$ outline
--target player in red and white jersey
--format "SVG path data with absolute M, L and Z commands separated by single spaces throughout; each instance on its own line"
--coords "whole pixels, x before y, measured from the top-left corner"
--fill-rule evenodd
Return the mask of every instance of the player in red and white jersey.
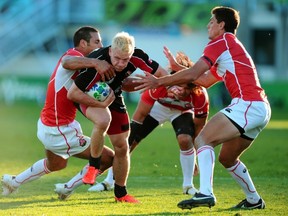
M 179 86 L 174 86 L 170 89 L 166 90 L 166 88 L 160 87 L 160 92 L 150 90 L 146 91 L 142 94 L 141 99 L 133 116 L 133 119 L 131 125 L 131 133 L 129 137 L 130 151 L 133 151 L 136 146 L 158 126 L 168 121 L 172 124 L 180 150 L 180 162 L 182 170 L 183 178 L 182 186 L 183 190 L 183 194 L 187 194 L 194 195 L 197 191 L 193 183 L 193 175 L 196 165 L 196 152 L 193 144 L 194 140 L 207 121 L 209 112 L 209 98 L 206 89 L 195 85 L 191 83 Z M 153 106 L 147 117 L 141 108 L 142 107 L 147 107 L 148 106 Z M 177 98 L 173 97 L 171 91 L 176 93 Z M 144 120 L 142 121 L 143 116 L 145 116 Z
M 178 143 L 180 150 L 180 160 L 183 176 L 183 181 L 182 185 L 184 194 L 194 195 L 197 190 L 194 186 L 193 181 L 193 176 L 194 170 L 197 174 L 196 163 L 196 152 L 193 145 L 193 141 L 195 137 L 203 127 L 207 121 L 209 110 L 209 98 L 205 88 L 190 83 L 180 86 L 173 86 L 167 90 L 165 87 L 161 87 L 143 92 L 139 101 L 137 108 L 134 113 L 130 124 L 131 128 L 131 132 L 129 138 L 130 152 L 132 152 L 136 146 L 158 126 L 168 121 L 172 124 Z M 88 189 L 90 191 L 94 191 L 98 192 L 112 189 L 114 185 L 113 173 L 110 167 L 107 177 L 103 181 Z M 176 58 L 181 64 L 187 67 L 191 66 L 193 63 L 186 55 L 177 53 Z M 133 86 L 133 77 L 128 80 L 126 78 L 124 89 L 128 91 L 133 87 L 127 88 L 127 84 Z M 181 60 L 186 59 L 185 63 Z
M 41 112 L 40 116 L 42 123 L 48 126 L 55 126 L 68 124 L 74 121 L 76 114 L 77 109 L 75 109 L 74 102 L 67 99 L 67 93 L 75 78 L 79 74 L 79 70 L 73 71 L 65 69 L 61 63 L 63 57 L 64 59 L 66 56 L 81 57 L 85 56 L 79 51 L 74 48 L 71 48 L 60 58 L 48 84 L 46 97 L 45 104 Z
M 246 166 L 241 162 L 240 157 L 244 151 L 250 147 L 254 140 L 269 122 L 271 115 L 271 109 L 265 93 L 260 84 L 255 66 L 253 61 L 241 42 L 236 38 L 236 33 L 240 20 L 239 14 L 234 8 L 224 7 L 214 7 L 211 12 L 212 16 L 207 26 L 210 41 L 205 48 L 202 56 L 192 67 L 168 76 L 161 78 L 156 78 L 149 74 L 145 76 L 138 75 L 142 79 L 136 81 L 141 84 L 135 89 L 141 89 L 156 88 L 159 86 L 177 85 L 189 82 L 194 82 L 202 85 L 207 88 L 219 81 L 223 81 L 232 99 L 229 106 L 221 110 L 211 118 L 194 141 L 197 149 L 198 161 L 200 172 L 200 192 L 196 194 L 191 199 L 182 201 L 178 203 L 178 207 L 184 209 L 189 209 L 200 206 L 215 206 L 216 199 L 213 193 L 213 175 L 215 158 L 214 147 L 222 143 L 222 147 L 219 156 L 219 161 L 227 170 L 240 186 L 247 197 L 233 208 L 256 209 L 265 209 L 265 203 L 258 193 L 256 189 Z M 170 60 L 171 67 L 178 67 L 177 62 L 173 60 L 168 49 L 163 50 Z
M 201 86 L 197 86 L 193 83 L 189 83 L 189 84 L 181 86 L 173 86 L 167 89 L 166 87 L 161 86 L 156 89 L 150 89 L 143 92 L 141 96 L 141 100 L 148 104 L 152 106 L 156 101 L 164 106 L 182 111 L 189 110 L 193 108 L 193 110 L 196 115 L 200 115 L 202 113 L 207 113 L 208 106 L 206 106 L 208 102 L 207 98 L 208 98 L 207 92 L 205 88 Z M 181 96 L 181 101 L 178 95 L 176 98 L 173 92 Z M 189 91 L 189 94 L 186 93 Z
M 36 162 L 25 171 L 15 176 L 5 174 L 2 178 L 3 195 L 8 195 L 17 190 L 23 184 L 35 180 L 48 173 L 60 170 L 66 167 L 69 157 L 73 156 L 85 159 L 89 159 L 90 151 L 90 138 L 83 134 L 80 124 L 75 119 L 77 109 L 71 100 L 67 100 L 67 93 L 75 78 L 79 74 L 78 70 L 84 67 L 96 67 L 104 77 L 108 77 L 113 76 L 114 70 L 108 62 L 95 59 L 85 58 L 89 53 L 95 49 L 103 47 L 99 31 L 95 28 L 89 26 L 85 26 L 78 29 L 75 33 L 73 38 L 75 47 L 68 50 L 59 60 L 51 76 L 48 86 L 45 104 L 42 110 L 38 123 L 37 135 L 39 139 L 43 144 L 45 148 L 46 157 Z M 103 171 L 111 165 L 114 154 L 113 150 L 105 147 L 103 154 L 106 161 L 103 163 L 101 168 Z M 69 195 L 69 192 L 58 198 L 64 199 Z

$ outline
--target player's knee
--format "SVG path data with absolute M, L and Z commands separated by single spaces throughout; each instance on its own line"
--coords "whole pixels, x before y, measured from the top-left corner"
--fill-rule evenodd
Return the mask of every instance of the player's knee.
M 109 125 L 110 125 L 111 119 L 109 116 L 104 116 L 106 117 L 100 118 L 98 119 L 93 122 L 96 128 L 105 130 L 108 129 Z
M 123 143 L 123 144 L 114 145 L 115 156 L 120 157 L 126 157 L 129 153 L 129 148 L 127 144 Z
M 128 140 L 129 145 L 131 146 L 136 141 L 138 144 L 141 141 L 142 137 L 140 137 L 140 131 L 144 129 L 142 129 L 142 124 L 139 123 L 132 120 L 132 122 L 130 124 L 130 134 Z
M 177 136 L 177 138 L 179 145 L 182 150 L 187 150 L 191 148 L 192 148 L 193 144 L 192 141 L 192 137 L 190 135 L 186 134 L 181 134 Z
M 133 145 L 135 146 L 139 144 L 143 138 L 142 137 L 140 134 L 131 134 L 128 139 L 129 146 L 133 146 Z

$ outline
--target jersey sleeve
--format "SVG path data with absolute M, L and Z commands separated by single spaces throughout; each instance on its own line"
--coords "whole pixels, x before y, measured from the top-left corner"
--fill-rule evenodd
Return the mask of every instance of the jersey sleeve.
M 85 92 L 89 90 L 95 83 L 99 81 L 101 77 L 100 76 L 94 68 L 88 68 L 81 71 L 81 72 L 76 78 L 74 81 L 76 86 L 82 91 Z
M 221 81 L 223 81 L 222 77 L 220 77 L 217 73 L 217 65 L 213 65 L 210 69 L 211 74 L 218 80 Z
M 150 90 L 148 90 L 144 91 L 141 95 L 141 101 L 149 105 L 153 106 L 153 104 L 154 104 L 156 100 L 155 99 L 151 97 L 150 92 Z
M 151 59 L 150 58 L 143 50 L 135 48 L 134 53 L 131 59 L 131 61 L 135 66 L 144 71 L 153 74 L 156 72 L 159 66 L 158 62 L 155 61 Z
M 83 58 L 84 55 L 78 51 L 73 48 L 72 48 L 68 50 L 67 51 L 65 54 L 65 55 L 72 56 L 82 56 Z
M 211 68 L 213 64 L 215 64 L 217 60 L 222 53 L 227 50 L 227 48 L 224 41 L 223 36 L 219 36 L 219 37 L 209 42 L 206 46 L 203 53 L 202 58 L 207 60 L 209 63 Z

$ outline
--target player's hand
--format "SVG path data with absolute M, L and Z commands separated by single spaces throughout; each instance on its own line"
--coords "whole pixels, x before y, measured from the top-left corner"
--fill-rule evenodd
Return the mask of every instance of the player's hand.
M 137 79 L 133 80 L 133 82 L 139 84 L 133 89 L 137 90 L 141 90 L 141 92 L 145 92 L 143 91 L 150 89 L 155 89 L 160 86 L 158 82 L 158 78 L 149 73 L 145 72 L 144 71 L 145 75 L 138 74 L 134 75 L 140 79 Z
M 177 71 L 183 69 L 183 68 L 177 61 L 177 60 L 171 52 L 165 45 L 164 48 L 163 53 L 164 53 L 166 57 L 169 62 L 170 67 L 172 71 Z
M 113 90 L 112 89 L 109 95 L 106 99 L 106 101 L 105 99 L 102 103 L 104 107 L 106 107 L 110 106 L 115 99 L 115 95 Z
M 104 60 L 95 59 L 96 61 L 95 68 L 99 74 L 100 74 L 101 78 L 102 81 L 109 80 L 116 76 L 115 71 L 112 65 L 106 61 Z

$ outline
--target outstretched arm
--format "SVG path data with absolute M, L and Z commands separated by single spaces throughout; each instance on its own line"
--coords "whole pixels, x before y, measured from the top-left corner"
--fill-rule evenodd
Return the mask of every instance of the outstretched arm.
M 219 81 L 210 71 L 211 70 L 208 70 L 199 77 L 198 78 L 196 81 L 194 81 L 195 84 L 200 85 L 206 88 L 208 88 L 215 84 L 215 83 Z
M 139 74 L 135 76 L 141 79 L 133 81 L 139 84 L 139 86 L 135 87 L 135 90 L 140 90 L 140 89 L 144 90 L 158 88 L 156 87 L 162 86 L 179 85 L 191 82 L 193 82 L 199 78 L 204 73 L 209 70 L 209 67 L 204 60 L 200 59 L 191 67 L 180 71 L 172 75 L 168 75 L 161 77 L 158 78 L 146 72 L 144 76 Z
M 158 69 L 157 70 L 154 74 L 156 77 L 161 77 L 169 74 L 167 70 L 166 70 L 161 66 L 159 65 Z
M 64 56 L 62 59 L 61 63 L 64 68 L 70 70 L 77 70 L 85 68 L 95 68 L 97 72 L 101 75 L 101 78 L 104 82 L 105 80 L 105 76 L 108 80 L 114 77 L 116 75 L 114 70 L 113 66 L 106 61 L 105 60 L 101 60 L 94 58 L 83 57 L 71 56 Z

